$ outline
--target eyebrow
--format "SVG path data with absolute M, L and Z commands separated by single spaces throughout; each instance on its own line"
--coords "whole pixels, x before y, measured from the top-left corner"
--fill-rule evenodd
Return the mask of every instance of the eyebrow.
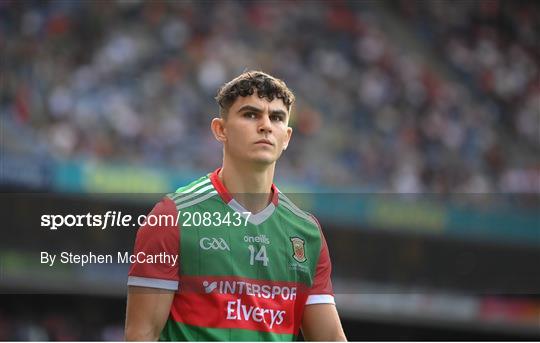
M 247 111 L 251 111 L 259 113 L 263 110 L 259 108 L 251 105 L 244 105 L 237 111 L 240 112 Z M 270 115 L 281 115 L 285 117 L 287 116 L 287 113 L 285 111 L 278 109 L 274 110 L 272 110 L 270 111 Z

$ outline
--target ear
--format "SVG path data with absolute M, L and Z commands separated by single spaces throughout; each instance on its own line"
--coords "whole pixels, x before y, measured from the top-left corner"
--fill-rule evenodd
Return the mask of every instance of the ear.
M 225 122 L 223 118 L 213 118 L 211 124 L 211 130 L 215 138 L 220 142 L 225 143 L 227 140 L 225 124 Z
M 291 138 L 293 129 L 291 127 L 287 127 L 287 138 L 285 142 L 284 143 L 283 147 L 283 151 L 287 149 L 289 142 Z

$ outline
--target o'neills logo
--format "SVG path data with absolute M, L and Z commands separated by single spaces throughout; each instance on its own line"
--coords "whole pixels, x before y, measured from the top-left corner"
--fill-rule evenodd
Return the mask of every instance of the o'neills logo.
M 244 237 L 244 241 L 247 243 L 260 243 L 268 245 L 270 244 L 270 240 L 269 239 L 266 235 L 262 234 L 257 236 L 253 236 L 245 235 Z
M 301 263 L 306 261 L 307 259 L 305 255 L 305 241 L 302 239 L 298 237 L 291 237 L 290 240 L 292 244 L 293 252 L 293 258 L 297 261 Z
M 268 309 L 262 308 L 257 306 L 245 305 L 239 299 L 234 301 L 229 301 L 227 304 L 227 320 L 250 321 L 261 323 L 263 322 L 269 325 L 269 328 L 273 328 L 274 325 L 282 325 L 286 311 L 282 310 Z

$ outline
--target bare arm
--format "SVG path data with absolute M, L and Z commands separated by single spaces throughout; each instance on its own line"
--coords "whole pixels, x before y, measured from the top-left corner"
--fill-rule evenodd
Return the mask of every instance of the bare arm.
M 338 313 L 334 304 L 312 304 L 305 307 L 302 323 L 302 331 L 305 341 L 347 341 L 345 334 L 342 327 Z
M 174 295 L 174 291 L 143 287 L 129 286 L 127 302 L 125 332 L 125 341 L 157 341 L 160 333 L 164 326 L 169 314 Z

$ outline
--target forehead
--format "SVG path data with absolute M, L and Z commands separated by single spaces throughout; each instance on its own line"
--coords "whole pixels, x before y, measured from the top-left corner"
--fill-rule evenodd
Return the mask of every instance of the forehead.
M 276 98 L 270 101 L 266 98 L 260 98 L 255 91 L 255 93 L 249 96 L 244 97 L 240 96 L 236 98 L 235 102 L 230 106 L 230 112 L 236 112 L 246 105 L 258 108 L 269 113 L 273 111 L 283 111 L 286 113 L 288 113 L 287 107 L 285 105 L 282 99 Z

